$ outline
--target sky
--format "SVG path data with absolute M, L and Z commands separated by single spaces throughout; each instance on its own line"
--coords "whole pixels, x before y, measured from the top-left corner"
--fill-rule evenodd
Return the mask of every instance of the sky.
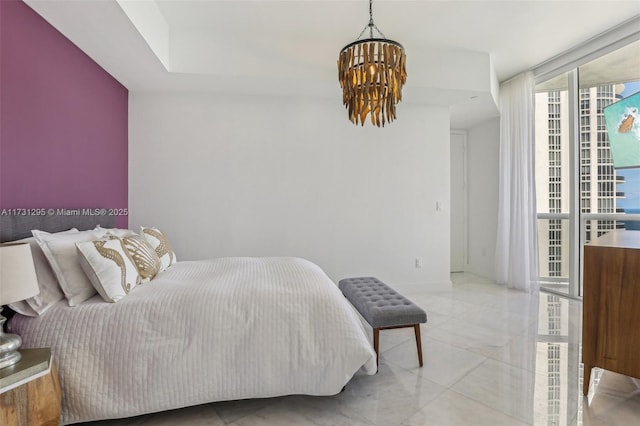
M 625 87 L 621 95 L 625 98 L 635 93 L 640 92 L 640 79 L 639 81 L 629 82 L 630 83 L 625 83 Z
M 617 190 L 625 192 L 625 198 L 617 200 L 617 206 L 627 210 L 631 209 L 640 210 L 640 168 L 631 169 L 617 170 L 618 175 L 624 176 L 626 183 L 617 185 Z

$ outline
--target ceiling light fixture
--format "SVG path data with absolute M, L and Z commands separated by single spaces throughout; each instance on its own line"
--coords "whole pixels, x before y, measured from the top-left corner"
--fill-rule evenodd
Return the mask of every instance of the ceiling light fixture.
M 343 103 L 348 111 L 349 119 L 355 124 L 364 125 L 367 114 L 371 113 L 371 123 L 379 127 L 396 119 L 396 104 L 402 100 L 402 88 L 406 81 L 407 76 L 405 67 L 406 59 L 404 48 L 400 43 L 386 38 L 373 22 L 372 11 L 372 0 L 369 0 L 369 8 L 370 20 L 356 40 L 341 49 L 338 61 L 338 78 L 343 91 Z M 369 29 L 369 39 L 360 39 L 367 29 Z M 373 32 L 374 28 L 380 37 L 374 39 Z

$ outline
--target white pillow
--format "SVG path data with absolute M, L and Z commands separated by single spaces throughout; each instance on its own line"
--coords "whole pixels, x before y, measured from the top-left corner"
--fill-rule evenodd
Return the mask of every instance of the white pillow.
M 99 225 L 98 224 L 94 230 L 97 231 L 101 231 L 106 233 L 103 235 L 110 234 L 116 236 L 120 238 L 127 237 L 125 236 L 135 235 L 135 232 L 129 229 L 113 228 L 103 228 Z
M 167 238 L 161 231 L 156 228 L 141 227 L 141 234 L 155 251 L 161 262 L 160 272 L 177 262 L 176 256 Z
M 42 314 L 51 306 L 65 297 L 58 283 L 58 281 L 48 261 L 38 243 L 34 237 L 29 237 L 14 242 L 17 243 L 29 243 L 30 245 L 40 293 L 34 297 L 9 305 L 13 310 L 27 316 L 36 316 Z M 56 234 L 61 234 L 78 233 L 77 229 L 73 228 Z
M 122 240 L 115 236 L 106 236 L 95 241 L 77 243 L 78 258 L 82 267 L 92 284 L 106 302 L 116 302 L 128 294 L 135 286 L 139 284 L 141 279 L 134 264 L 127 251 Z
M 23 315 L 27 316 L 34 317 L 38 316 L 38 313 L 33 310 L 26 301 L 17 301 L 19 302 L 15 302 L 8 305 L 12 310 Z
M 81 242 L 91 241 L 99 238 L 104 235 L 105 230 L 95 230 L 85 231 L 69 234 L 51 234 L 43 231 L 35 230 L 32 233 L 50 264 L 59 284 L 67 299 L 69 306 L 74 306 L 86 300 L 95 294 L 96 291 L 81 267 L 78 257 L 75 244 Z

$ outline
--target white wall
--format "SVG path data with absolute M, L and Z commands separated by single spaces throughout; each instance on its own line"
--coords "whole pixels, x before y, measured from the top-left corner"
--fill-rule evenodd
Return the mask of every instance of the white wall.
M 306 258 L 320 265 L 334 280 L 353 275 L 374 275 L 393 284 L 422 283 L 433 289 L 449 286 L 449 113 L 447 108 L 399 104 L 397 121 L 384 128 L 356 127 L 348 121 L 346 112 L 339 101 L 266 97 L 246 97 L 199 94 L 165 94 L 129 93 L 129 190 L 130 226 L 157 226 L 167 232 L 180 260 L 229 256 L 294 256 Z M 415 268 L 415 258 L 423 259 L 422 269 Z M 445 208 L 436 212 L 436 201 L 441 201 Z
M 469 185 L 468 196 L 469 220 L 468 237 L 469 247 L 467 271 L 495 280 L 495 273 L 494 269 L 498 208 L 498 180 L 499 158 L 499 119 L 493 119 L 468 129 L 468 179 Z

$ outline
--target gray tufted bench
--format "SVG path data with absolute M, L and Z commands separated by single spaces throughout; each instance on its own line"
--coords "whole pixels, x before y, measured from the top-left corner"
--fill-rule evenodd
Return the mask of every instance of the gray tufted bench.
M 420 330 L 419 324 L 427 322 L 427 315 L 425 311 L 384 283 L 373 277 L 358 277 L 354 278 L 347 278 L 339 281 L 339 288 L 346 297 L 373 328 L 374 336 L 374 348 L 378 362 L 379 356 L 379 330 L 410 327 L 414 328 L 418 354 L 419 366 L 423 366 Z

